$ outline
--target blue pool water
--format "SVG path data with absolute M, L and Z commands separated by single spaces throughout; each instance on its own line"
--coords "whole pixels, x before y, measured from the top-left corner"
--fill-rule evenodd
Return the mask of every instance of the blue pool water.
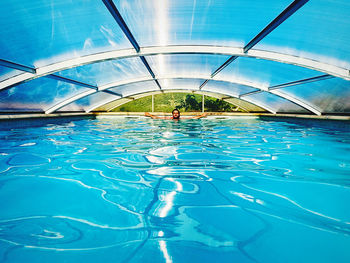
M 0 262 L 228 262 L 350 262 L 350 129 L 332 129 L 332 122 L 318 125 L 277 121 L 264 121 L 253 118 L 187 120 L 176 121 L 118 117 L 77 120 L 39 126 L 0 129 Z

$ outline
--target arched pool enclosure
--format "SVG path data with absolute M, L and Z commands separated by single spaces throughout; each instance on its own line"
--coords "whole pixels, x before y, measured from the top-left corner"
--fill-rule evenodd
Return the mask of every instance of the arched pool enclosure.
M 308 263 L 350 262 L 350 177 L 350 37 L 350 0 L 38 0 L 1 0 L 0 8 L 0 262 L 124 262 L 179 262 Z M 180 122 L 168 116 L 135 117 L 145 112 L 105 113 L 127 102 L 147 96 L 173 92 L 196 94 L 213 97 L 234 104 L 242 112 L 226 113 L 229 117 L 183 116 Z M 172 99 L 166 110 L 182 104 Z M 342 121 L 307 120 L 308 118 L 346 120 Z
M 7 114 L 32 112 L 40 113 L 105 111 L 112 107 L 149 94 L 180 90 L 215 96 L 235 104 L 241 103 L 247 112 L 259 109 L 273 114 L 282 113 L 321 115 L 348 115 L 350 111 L 350 60 L 349 43 L 350 22 L 348 18 L 350 7 L 349 1 L 302 0 L 258 1 L 229 0 L 193 1 L 182 0 L 178 1 L 162 0 L 157 1 L 67 0 L 53 1 L 37 0 L 33 1 L 13 0 L 0 2 L 1 17 L 0 42 L 0 111 Z

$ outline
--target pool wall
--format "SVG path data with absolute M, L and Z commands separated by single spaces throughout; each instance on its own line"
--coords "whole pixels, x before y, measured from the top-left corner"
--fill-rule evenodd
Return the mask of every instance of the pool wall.
M 41 126 L 47 124 L 68 122 L 73 120 L 84 119 L 88 118 L 93 119 L 99 116 L 121 116 L 119 117 L 128 116 L 144 116 L 144 112 L 103 112 L 85 113 L 79 112 L 81 113 L 67 113 L 45 114 L 41 113 L 13 114 L 0 114 L 0 128 L 3 129 L 9 128 Z M 308 126 L 321 126 L 330 125 L 334 128 L 339 128 L 349 130 L 350 128 L 350 116 L 322 115 L 321 116 L 313 115 L 285 114 L 248 113 L 238 113 L 216 112 L 207 112 L 209 117 L 221 117 L 225 118 L 236 117 L 254 117 L 268 121 L 274 120 L 275 121 L 291 121 L 289 122 L 304 124 Z M 181 116 L 189 116 L 198 115 L 200 112 L 184 112 Z M 155 115 L 162 116 L 170 116 L 170 113 L 158 112 L 154 112 Z
M 0 128 L 3 129 L 19 128 L 24 127 L 28 127 L 41 126 L 47 124 L 54 124 L 68 122 L 74 120 L 84 119 L 95 118 L 95 114 L 77 113 L 64 113 L 60 114 L 26 114 L 4 115 L 0 115 Z

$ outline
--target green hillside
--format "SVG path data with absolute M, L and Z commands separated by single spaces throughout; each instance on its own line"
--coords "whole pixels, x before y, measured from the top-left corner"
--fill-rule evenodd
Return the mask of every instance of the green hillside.
M 165 93 L 161 94 L 154 95 L 154 112 L 171 112 L 174 108 L 178 108 L 180 111 L 185 112 L 201 111 L 202 107 L 202 95 L 185 93 Z M 113 110 L 115 112 L 148 112 L 152 111 L 152 96 L 148 96 L 127 103 L 118 107 Z M 233 105 L 222 100 L 211 97 L 205 96 L 205 111 L 212 112 L 228 112 L 237 111 L 237 107 Z

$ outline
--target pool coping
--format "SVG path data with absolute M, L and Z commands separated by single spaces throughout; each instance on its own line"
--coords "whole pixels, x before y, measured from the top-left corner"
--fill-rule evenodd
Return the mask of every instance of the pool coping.
M 4 114 L 0 115 L 0 121 L 5 120 L 14 120 L 27 119 L 46 118 L 51 118 L 70 117 L 78 117 L 95 116 L 95 114 L 91 113 L 86 113 L 81 112 L 77 113 L 57 113 L 53 114 L 35 113 L 28 113 L 8 114 Z
M 265 113 L 241 113 L 219 112 L 205 112 L 210 116 L 234 117 L 245 116 L 268 117 L 289 118 L 314 119 L 327 120 L 331 120 L 350 121 L 350 116 L 334 115 L 314 115 L 292 114 L 285 114 L 279 113 L 275 114 Z M 144 112 L 97 112 L 93 113 L 97 116 L 144 116 Z M 199 115 L 201 112 L 185 112 L 180 115 L 186 116 L 190 116 Z M 160 116 L 171 116 L 171 113 L 153 112 L 152 114 Z
M 29 113 L 7 114 L 0 114 L 0 121 L 17 120 L 26 119 L 49 118 L 75 117 L 84 117 L 88 116 L 92 117 L 99 116 L 144 116 L 144 112 L 95 112 L 89 113 L 81 112 L 77 112 L 73 113 L 71 112 L 69 113 L 56 113 L 52 114 L 36 113 Z M 338 115 L 314 115 L 292 114 L 285 114 L 279 113 L 275 114 L 265 113 L 239 113 L 217 112 L 207 112 L 208 116 L 234 117 L 243 116 L 269 117 L 287 118 L 306 119 L 332 120 L 346 121 L 350 121 L 350 116 Z M 200 114 L 200 112 L 185 112 L 180 114 L 184 116 L 191 116 Z M 160 116 L 170 116 L 172 113 L 154 112 L 153 114 Z

